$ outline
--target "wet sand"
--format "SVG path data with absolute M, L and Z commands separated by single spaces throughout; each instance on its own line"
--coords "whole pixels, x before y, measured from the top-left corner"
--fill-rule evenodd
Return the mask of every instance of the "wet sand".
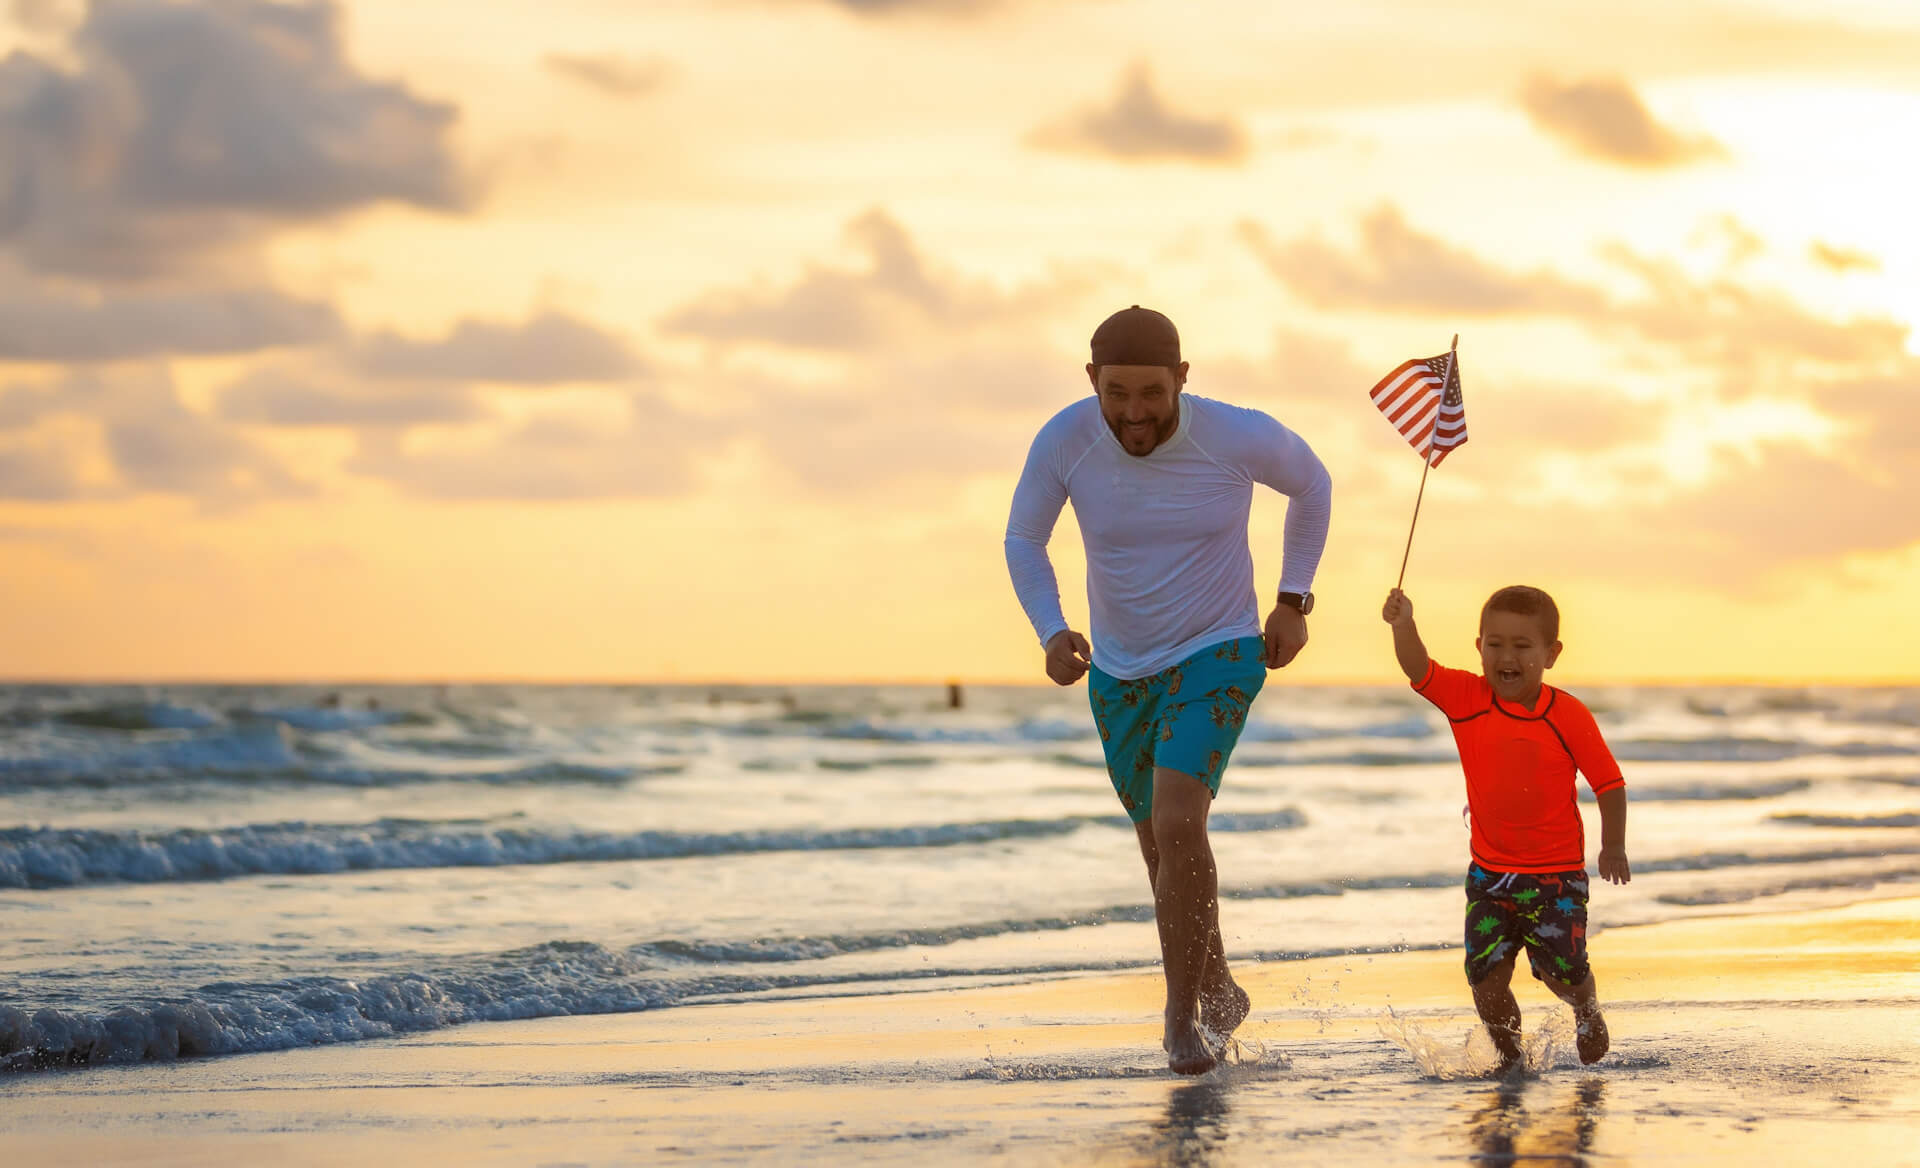
M 0 1133 L 13 1163 L 334 1163 L 403 1159 L 417 1167 L 454 1163 L 1003 1162 L 1057 1164 L 1415 1163 L 1480 1158 L 1583 1162 L 1920 1164 L 1920 898 L 1822 910 L 1666 923 L 1598 932 L 1591 949 L 1613 1035 L 1613 1053 L 1587 1068 L 1571 1052 L 1571 1015 L 1528 977 L 1516 977 L 1535 1066 L 1508 1082 L 1477 1077 L 1491 1056 L 1473 1018 L 1456 950 L 1251 965 L 1238 971 L 1256 1005 L 1229 1063 L 1195 1080 L 1169 1075 L 1158 1047 L 1159 977 L 1146 971 L 1013 985 L 901 986 L 867 996 L 722 1001 L 650 1013 L 476 1025 L 384 1041 L 167 1064 L 11 1075 L 0 1080 Z

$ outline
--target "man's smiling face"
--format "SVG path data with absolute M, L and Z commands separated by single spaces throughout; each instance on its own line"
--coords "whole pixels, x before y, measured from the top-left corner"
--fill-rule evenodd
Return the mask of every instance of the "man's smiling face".
M 1088 365 L 1088 373 L 1096 391 L 1102 415 L 1121 446 L 1135 457 L 1145 457 L 1174 434 L 1179 418 L 1178 394 L 1186 376 L 1187 364 L 1177 366 L 1143 365 Z

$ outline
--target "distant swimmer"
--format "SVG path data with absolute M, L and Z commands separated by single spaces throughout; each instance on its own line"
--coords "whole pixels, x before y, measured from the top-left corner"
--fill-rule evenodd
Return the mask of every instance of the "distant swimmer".
M 1263 412 L 1183 393 L 1189 372 L 1174 324 L 1161 313 L 1135 305 L 1109 316 L 1093 333 L 1087 376 L 1095 392 L 1060 411 L 1038 433 L 1015 491 L 1004 543 L 1014 589 L 1044 648 L 1046 675 L 1064 687 L 1091 673 L 1089 699 L 1114 789 L 1135 827 L 1153 891 L 1167 989 L 1163 1041 L 1173 1071 L 1198 1075 L 1215 1065 L 1219 1052 L 1201 1028 L 1222 1042 L 1249 1014 L 1250 999 L 1229 973 L 1218 923 L 1217 874 L 1207 834 L 1208 811 L 1267 670 L 1287 666 L 1306 645 L 1312 584 L 1327 536 L 1332 490 L 1329 474 L 1303 438 Z M 1288 496 L 1282 571 L 1273 610 L 1262 627 L 1247 525 L 1256 482 Z M 1085 545 L 1091 641 L 1066 621 L 1047 546 L 1060 513 L 1070 499 Z
M 1575 1010 L 1577 1053 L 1584 1064 L 1605 1056 L 1610 1040 L 1587 955 L 1588 881 L 1583 823 L 1576 797 L 1576 772 L 1583 774 L 1596 797 L 1602 825 L 1597 874 L 1619 885 L 1631 880 L 1625 842 L 1627 800 L 1624 777 L 1586 705 L 1542 681 L 1561 653 L 1558 609 L 1551 596 L 1536 587 L 1512 586 L 1495 592 L 1483 606 L 1476 646 L 1481 656 L 1481 674 L 1442 667 L 1429 656 L 1414 622 L 1412 603 L 1398 588 L 1389 593 L 1381 616 L 1392 626 L 1396 659 L 1415 690 L 1449 717 L 1465 774 L 1471 825 L 1471 862 L 1466 880 L 1465 967 L 1477 1011 L 1501 1056 L 1502 1073 L 1522 1062 L 1521 1015 L 1509 984 L 1519 952 L 1525 948 L 1533 975 Z

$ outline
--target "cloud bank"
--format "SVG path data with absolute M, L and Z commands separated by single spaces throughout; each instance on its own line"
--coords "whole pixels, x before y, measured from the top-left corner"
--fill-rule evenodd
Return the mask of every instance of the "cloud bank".
M 634 98 L 652 94 L 664 86 L 671 74 L 671 68 L 664 60 L 657 58 L 636 59 L 616 54 L 584 54 L 550 53 L 543 58 L 543 64 L 553 74 L 611 97 Z
M 0 61 L 0 244 L 38 270 L 110 278 L 138 278 L 178 270 L 258 239 L 272 224 L 317 219 L 388 200 L 448 211 L 465 205 L 473 193 L 452 154 L 453 106 L 417 97 L 401 84 L 365 78 L 343 56 L 338 9 L 327 3 L 295 5 L 239 0 L 174 3 L 167 0 L 96 0 L 72 37 L 73 68 L 23 51 Z
M 1543 76 L 1529 78 L 1519 98 L 1522 106 L 1537 128 L 1590 158 L 1621 165 L 1644 168 L 1665 168 L 1727 157 L 1725 148 L 1709 136 L 1683 134 L 1657 122 L 1637 93 L 1623 79 L 1607 78 L 1562 82 Z
M 1172 108 L 1155 87 L 1148 67 L 1143 63 L 1132 66 L 1124 75 L 1112 100 L 1032 131 L 1026 139 L 1031 146 L 1059 152 L 1085 154 L 1125 162 L 1152 162 L 1173 161 L 1206 164 L 1238 164 L 1248 153 L 1248 135 L 1238 122 L 1228 117 L 1208 117 L 1182 113 Z

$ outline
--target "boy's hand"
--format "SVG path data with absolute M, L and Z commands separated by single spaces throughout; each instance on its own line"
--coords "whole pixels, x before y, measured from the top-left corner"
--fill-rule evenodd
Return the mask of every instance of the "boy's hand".
M 1597 864 L 1598 874 L 1604 879 L 1617 884 L 1626 884 L 1631 880 L 1629 863 L 1624 848 L 1603 848 L 1599 852 Z
M 1063 630 L 1052 638 L 1046 647 L 1045 668 L 1048 677 L 1060 686 L 1072 685 L 1085 675 L 1090 665 L 1090 646 L 1084 636 L 1072 630 Z
M 1400 588 L 1393 588 L 1389 593 L 1382 610 L 1383 620 L 1396 627 L 1411 625 L 1413 620 L 1413 607 L 1411 601 Z

